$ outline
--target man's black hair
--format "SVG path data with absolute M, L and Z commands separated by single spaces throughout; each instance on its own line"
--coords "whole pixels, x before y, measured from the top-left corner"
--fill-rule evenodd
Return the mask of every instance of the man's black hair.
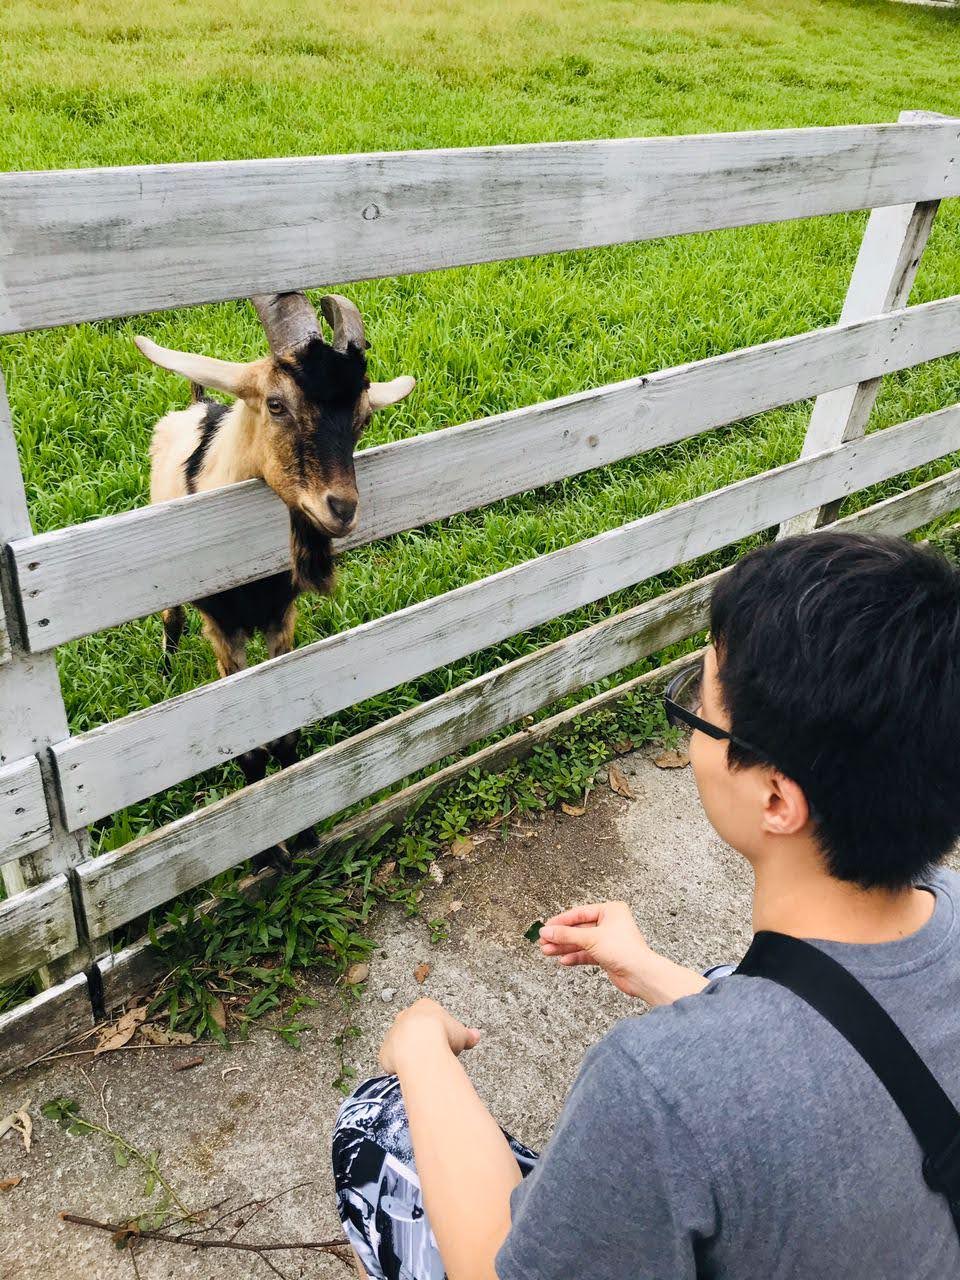
M 718 584 L 712 596 L 711 619 L 721 691 L 734 734 L 769 755 L 769 760 L 803 787 L 814 814 L 819 845 L 832 876 L 867 887 L 901 888 L 915 882 L 947 853 L 960 835 L 960 572 L 937 552 L 897 538 L 821 531 L 776 542 L 744 557 Z M 739 768 L 758 764 L 758 758 L 730 743 L 728 761 Z

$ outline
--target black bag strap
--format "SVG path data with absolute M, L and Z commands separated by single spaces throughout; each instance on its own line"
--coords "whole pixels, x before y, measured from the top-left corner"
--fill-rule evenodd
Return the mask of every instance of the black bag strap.
M 857 1051 L 880 1080 L 904 1116 L 923 1152 L 923 1174 L 928 1186 L 947 1197 L 958 1235 L 960 1239 L 960 1113 L 903 1033 L 871 993 L 839 963 L 808 942 L 772 931 L 759 931 L 735 973 L 742 975 L 764 977 L 790 990 L 820 1013 Z

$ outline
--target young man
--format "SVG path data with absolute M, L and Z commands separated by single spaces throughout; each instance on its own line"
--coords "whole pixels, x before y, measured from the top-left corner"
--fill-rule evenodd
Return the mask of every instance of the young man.
M 587 1055 L 547 1149 L 540 1158 L 506 1137 L 481 1103 L 457 1057 L 479 1037 L 429 1000 L 400 1013 L 380 1050 L 386 1077 L 364 1086 L 344 1105 L 333 1146 L 341 1216 L 366 1274 L 417 1280 L 663 1280 L 942 1280 L 960 1276 L 960 1247 L 947 1200 L 924 1182 L 921 1149 L 900 1109 L 859 1053 L 819 1012 L 773 980 L 736 974 L 711 981 L 651 952 L 622 902 L 565 911 L 541 931 L 541 949 L 564 965 L 599 964 L 621 990 L 659 1008 L 620 1023 Z M 936 554 L 901 540 L 825 532 L 773 544 L 744 558 L 716 587 L 712 604 L 712 638 L 698 681 L 689 680 L 669 711 L 693 726 L 690 759 L 705 812 L 721 836 L 750 862 L 755 876 L 753 927 L 808 940 L 857 978 L 893 1018 L 955 1105 L 960 1102 L 960 876 L 936 868 L 960 836 L 960 573 Z

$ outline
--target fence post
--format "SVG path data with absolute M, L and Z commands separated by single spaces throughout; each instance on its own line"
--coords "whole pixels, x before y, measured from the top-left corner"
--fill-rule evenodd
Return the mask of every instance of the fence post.
M 841 314 L 840 323 L 859 321 L 906 305 L 940 201 L 929 201 L 874 209 L 870 214 Z M 862 436 L 879 391 L 880 377 L 820 394 L 815 401 L 801 453 L 805 457 Z M 840 503 L 830 503 L 797 517 L 781 526 L 779 537 L 807 533 L 836 518 Z M 938 113 L 923 111 L 902 111 L 897 119 L 900 123 L 949 118 Z
M 0 638 L 0 679 L 0 766 L 31 756 L 39 758 L 50 824 L 50 839 L 44 847 L 0 867 L 4 886 L 9 897 L 63 872 L 72 880 L 71 871 L 87 854 L 87 831 L 69 833 L 63 825 L 47 747 L 70 736 L 54 653 L 29 654 L 23 646 L 19 617 L 18 594 L 6 545 L 13 539 L 32 534 L 23 480 L 2 369 L 0 369 L 0 584 L 0 629 L 6 631 L 6 646 Z M 93 959 L 75 894 L 74 899 L 78 935 L 83 941 L 80 949 L 38 972 L 44 988 L 55 980 L 86 967 Z

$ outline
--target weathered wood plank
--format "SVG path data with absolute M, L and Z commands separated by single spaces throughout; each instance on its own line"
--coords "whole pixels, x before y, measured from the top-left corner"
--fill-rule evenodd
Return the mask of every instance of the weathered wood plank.
M 694 435 L 698 432 L 879 373 L 895 371 L 960 349 L 960 296 L 887 315 L 776 341 L 361 452 L 356 462 L 362 514 L 359 529 L 339 546 L 349 548 Z M 290 563 L 287 509 L 263 484 L 248 483 L 98 520 L 12 543 L 29 648 L 42 651 L 75 637 L 283 569 Z
M 937 200 L 874 210 L 870 216 L 841 313 L 840 322 L 854 322 L 905 307 L 939 206 Z M 879 387 L 879 379 L 874 379 L 840 388 L 818 398 L 813 410 L 804 444 L 804 454 L 819 452 L 863 433 Z
M 714 580 L 710 577 L 671 592 L 495 670 L 274 775 L 80 869 L 81 892 L 91 931 L 101 934 L 311 824 L 336 813 L 369 795 L 371 789 L 391 784 L 511 722 L 688 635 L 705 624 L 705 609 Z
M 382 776 L 384 750 L 403 721 L 406 736 L 420 745 L 422 735 L 428 735 L 432 750 L 416 757 L 421 768 L 579 687 L 610 674 L 609 660 L 628 665 L 646 652 L 681 639 L 706 625 L 709 595 L 715 582 L 729 570 L 722 570 L 497 669 L 368 732 L 366 748 L 379 754 L 367 765 L 358 757 L 355 774 L 375 779 L 378 789 L 396 779 Z M 535 745 L 565 731 L 576 718 L 617 701 L 633 689 L 660 683 L 690 660 L 689 655 L 604 692 L 450 764 L 337 825 L 321 837 L 310 856 L 319 856 L 332 847 L 369 838 L 385 826 L 394 826 L 428 795 L 452 783 L 473 768 L 494 769 L 527 755 Z M 960 506 L 960 469 L 844 518 L 833 527 L 900 535 Z M 101 962 L 107 1009 L 148 988 L 158 976 L 161 963 L 144 942 Z M 268 846 L 291 834 L 290 817 L 272 779 L 259 785 L 259 805 L 269 810 L 261 837 Z M 235 795 L 220 802 L 219 817 L 207 836 L 213 847 L 220 847 L 228 829 L 230 846 L 248 856 L 249 827 L 237 822 L 234 812 L 240 798 Z M 325 774 L 331 759 L 326 751 L 303 763 L 293 827 L 304 821 L 303 798 L 322 793 L 332 780 Z M 175 860 L 197 816 L 191 815 L 168 856 Z M 404 761 L 405 777 L 416 768 L 409 755 Z M 159 831 L 145 840 L 157 842 L 166 835 Z M 556 678 L 568 670 L 576 683 Z M 459 718 L 459 733 L 449 731 Z
M 348 846 L 359 840 L 369 839 L 382 829 L 398 826 L 404 817 L 427 796 L 450 785 L 472 769 L 495 770 L 530 754 L 538 744 L 566 733 L 578 717 L 610 706 L 640 688 L 662 685 L 696 656 L 688 655 L 621 684 L 456 761 L 428 777 L 397 792 L 323 834 L 314 847 L 298 856 L 320 858 L 331 848 Z M 152 989 L 168 968 L 163 958 L 145 938 L 121 951 L 103 957 L 99 962 L 103 983 L 104 1004 L 108 1014 L 127 1001 Z M 280 874 L 272 867 L 245 878 L 239 890 L 252 899 L 268 892 Z M 197 909 L 216 914 L 218 899 L 212 899 Z
M 31 757 L 0 768 L 0 864 L 22 857 L 43 847 L 49 842 L 51 833 L 40 766 L 36 757 Z
M 91 929 L 100 933 L 129 918 L 296 832 L 366 797 L 372 787 L 384 787 L 488 734 L 705 626 L 706 609 L 716 574 L 636 607 L 485 675 L 301 763 L 80 869 L 83 901 Z M 886 504 L 886 521 L 874 521 L 880 527 L 926 520 L 953 501 L 952 489 L 941 483 L 922 506 L 901 495 Z M 871 512 L 858 513 L 843 524 L 869 527 Z M 912 513 L 897 520 L 890 512 L 898 504 Z
M 956 448 L 960 435 L 960 405 L 955 405 L 821 454 L 791 463 L 506 570 L 197 689 L 53 746 L 65 817 L 70 828 L 82 826 L 217 763 L 517 633 L 782 521 L 824 500 L 839 498 L 940 457 Z
M 8 982 L 45 965 L 74 950 L 78 942 L 70 893 L 65 875 L 61 874 L 41 884 L 0 902 L 0 982 Z
M 12 656 L 10 635 L 8 628 L 2 596 L 0 594 L 0 666 L 4 665 L 10 661 Z
M 921 527 L 940 516 L 960 509 L 960 470 L 955 470 L 831 523 L 830 527 L 835 529 L 856 528 L 862 532 L 901 535 Z
M 77 974 L 24 1003 L 0 1015 L 0 1078 L 28 1066 L 91 1028 L 93 1021 L 85 974 Z
M 951 120 L 912 123 L 250 161 L 0 174 L 0 333 L 290 289 L 879 206 L 960 194 L 957 129 Z
M 841 312 L 841 321 L 855 321 L 906 306 L 939 205 L 937 200 L 874 209 L 870 216 Z M 880 387 L 880 379 L 875 377 L 821 394 L 814 405 L 803 447 L 803 457 L 863 435 Z M 800 515 L 781 531 L 781 536 L 804 533 L 835 518 L 835 508 L 829 506 Z M 938 118 L 927 112 L 901 111 L 899 122 Z
M 566 735 L 581 716 L 611 707 L 628 695 L 640 689 L 658 688 L 703 654 L 704 650 L 696 650 L 654 670 L 628 680 L 459 759 L 430 775 L 396 792 L 325 832 L 304 856 L 317 859 L 333 848 L 346 848 L 356 843 L 373 840 L 379 832 L 400 826 L 408 814 L 417 809 L 426 797 L 451 785 L 473 769 L 488 771 L 501 770 L 514 761 L 526 758 L 538 745 Z M 726 569 L 711 577 L 722 576 Z
M 53 741 L 65 739 L 69 731 L 53 652 L 35 655 L 25 654 L 20 634 L 14 634 L 10 660 L 0 667 L 0 767 L 43 753 L 44 763 L 40 765 L 50 826 L 48 840 L 24 850 L 23 857 L 0 861 L 0 877 L 8 894 L 19 895 L 27 886 L 47 884 L 51 876 L 81 860 L 86 847 L 86 831 L 70 834 L 64 830 L 57 810 L 56 791 L 45 749 Z M 32 533 L 3 374 L 0 369 L 0 597 L 11 625 L 16 617 L 15 590 L 6 549 L 11 539 Z M 84 957 L 68 956 L 52 975 L 41 960 L 36 963 L 43 986 L 68 969 L 74 971 L 84 964 Z M 5 945 L 0 940 L 0 957 Z

